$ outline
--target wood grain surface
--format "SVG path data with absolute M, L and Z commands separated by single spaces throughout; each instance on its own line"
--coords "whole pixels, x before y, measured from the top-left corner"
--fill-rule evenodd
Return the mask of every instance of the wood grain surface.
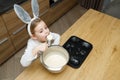
M 33 63 L 33 64 L 24 70 L 16 79 L 17 80 L 120 80 L 120 76 L 119 78 L 120 72 L 120 57 L 119 59 L 120 53 L 120 36 L 119 38 L 120 32 L 120 20 L 107 15 L 97 11 L 90 9 L 67 30 L 61 37 L 61 41 L 60 45 L 63 45 L 68 38 L 73 35 L 77 36 L 93 44 L 93 48 L 92 50 L 80 68 L 76 69 L 72 68 L 69 66 L 67 66 L 65 70 L 60 73 L 56 74 L 51 73 L 44 68 L 39 61 L 39 59 L 34 62 Z

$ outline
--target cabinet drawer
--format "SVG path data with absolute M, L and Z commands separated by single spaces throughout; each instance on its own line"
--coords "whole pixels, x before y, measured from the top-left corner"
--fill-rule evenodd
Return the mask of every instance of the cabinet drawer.
M 10 35 L 13 35 L 11 34 L 19 28 L 19 27 L 24 25 L 24 23 L 19 19 L 18 18 L 15 13 L 14 11 L 10 11 L 10 12 L 3 14 L 2 16 L 5 22 L 7 28 Z
M 38 1 L 40 8 L 40 15 L 44 14 L 46 11 L 47 10 L 49 9 L 49 0 L 38 0 Z
M 0 38 L 4 37 L 7 33 L 6 27 L 5 26 L 3 22 L 1 16 L 0 18 Z
M 9 37 L 5 37 L 1 39 L 0 37 L 0 64 L 6 60 L 12 55 L 13 55 L 14 51 L 15 53 L 15 48 L 13 46 Z
M 16 49 L 17 50 L 21 49 L 21 47 L 22 49 L 24 45 L 25 47 L 25 43 L 26 44 L 29 37 L 28 33 L 26 29 L 26 26 L 25 25 L 23 26 L 14 32 L 13 31 L 13 35 L 10 35 L 11 38 Z

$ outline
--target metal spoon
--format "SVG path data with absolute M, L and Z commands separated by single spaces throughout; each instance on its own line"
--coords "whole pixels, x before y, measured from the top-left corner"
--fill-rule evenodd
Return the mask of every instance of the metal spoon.
M 51 46 L 51 42 L 53 38 L 52 35 L 49 34 L 47 37 L 47 40 L 48 46 Z

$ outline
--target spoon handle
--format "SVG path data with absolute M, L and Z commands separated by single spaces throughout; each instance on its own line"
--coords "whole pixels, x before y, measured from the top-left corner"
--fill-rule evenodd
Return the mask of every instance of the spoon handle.
M 51 40 L 48 40 L 47 42 L 49 47 L 50 45 L 51 47 Z

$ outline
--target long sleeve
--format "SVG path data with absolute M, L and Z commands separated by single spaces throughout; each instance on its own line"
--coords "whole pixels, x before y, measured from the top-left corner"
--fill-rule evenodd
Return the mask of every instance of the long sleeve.
M 21 65 L 24 67 L 25 67 L 29 66 L 32 62 L 33 60 L 37 58 L 37 54 L 36 56 L 33 56 L 33 55 L 29 53 L 30 52 L 26 50 L 20 61 Z
M 35 46 L 35 44 L 31 42 L 33 41 L 29 40 L 28 43 L 27 47 L 24 53 L 21 58 L 20 62 L 23 67 L 25 67 L 29 66 L 32 62 L 34 60 L 37 58 L 37 55 L 35 56 L 32 55 L 32 51 Z

